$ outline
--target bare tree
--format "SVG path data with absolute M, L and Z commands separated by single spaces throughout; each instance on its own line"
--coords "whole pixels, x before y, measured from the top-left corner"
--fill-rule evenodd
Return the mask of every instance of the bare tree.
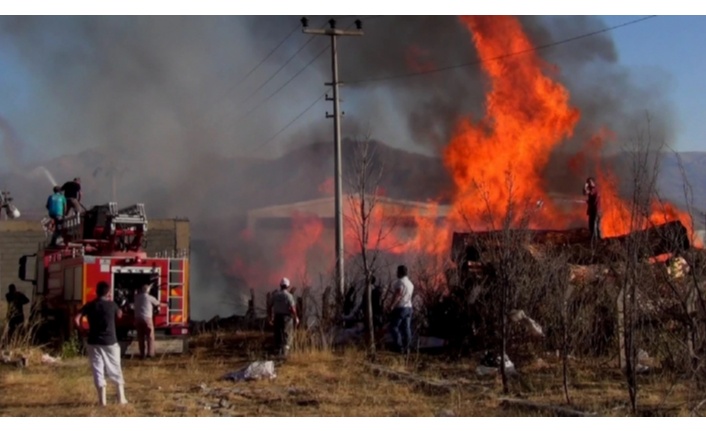
M 486 244 L 479 248 L 485 248 L 487 252 L 486 259 L 492 263 L 495 281 L 500 292 L 498 316 L 500 327 L 500 369 L 504 393 L 509 393 L 508 370 L 505 366 L 510 335 L 508 316 L 518 302 L 521 289 L 531 283 L 527 283 L 533 274 L 529 267 L 536 263 L 524 247 L 528 240 L 528 228 L 537 211 L 537 205 L 530 200 L 521 200 L 515 186 L 515 179 L 509 166 L 504 176 L 507 198 L 504 204 L 503 214 L 496 214 L 493 204 L 493 191 L 489 190 L 483 183 L 475 182 L 476 188 L 486 208 L 480 219 L 484 221 L 489 229 Z M 479 222 L 463 215 L 470 227 L 477 226 Z
M 626 145 L 631 162 L 629 167 L 630 179 L 629 221 L 628 226 L 631 235 L 627 236 L 625 246 L 625 259 L 618 269 L 614 264 L 612 269 L 617 276 L 619 289 L 618 302 L 621 345 L 622 364 L 624 368 L 632 412 L 636 415 L 638 390 L 637 374 L 638 362 L 636 344 L 639 318 L 638 287 L 643 281 L 645 275 L 651 271 L 651 266 L 644 260 L 645 250 L 649 245 L 646 228 L 650 226 L 651 206 L 657 194 L 657 186 L 661 149 L 663 145 L 652 138 L 650 115 L 646 115 L 646 128 L 637 130 L 636 134 Z
M 379 260 L 382 249 L 381 245 L 391 234 L 394 227 L 393 215 L 384 213 L 380 200 L 380 185 L 384 169 L 383 163 L 376 155 L 375 148 L 370 139 L 370 130 L 360 139 L 356 140 L 352 170 L 347 179 L 350 192 L 348 196 L 350 210 L 345 214 L 346 220 L 355 237 L 356 247 L 359 254 L 359 264 L 363 274 L 364 283 L 363 304 L 366 339 L 366 343 L 370 354 L 375 355 L 375 340 L 372 301 L 372 277 L 378 267 Z

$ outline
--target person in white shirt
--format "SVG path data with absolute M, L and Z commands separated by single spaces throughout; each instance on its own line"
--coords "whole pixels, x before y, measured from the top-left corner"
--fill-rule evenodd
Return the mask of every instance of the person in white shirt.
M 393 339 L 397 349 L 404 354 L 409 353 L 411 342 L 411 338 L 412 298 L 414 290 L 414 286 L 408 277 L 408 270 L 406 266 L 400 265 L 397 269 L 397 279 L 392 286 L 392 306 L 391 323 L 390 327 Z
M 146 356 L 155 357 L 155 335 L 153 319 L 153 310 L 156 306 L 159 310 L 160 303 L 155 297 L 149 294 L 150 285 L 146 284 L 141 287 L 139 294 L 135 295 L 134 306 L 135 324 L 137 332 L 140 355 L 143 360 Z

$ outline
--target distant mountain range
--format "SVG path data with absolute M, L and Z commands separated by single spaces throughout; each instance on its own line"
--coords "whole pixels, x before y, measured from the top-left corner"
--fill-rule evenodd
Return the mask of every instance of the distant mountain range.
M 195 163 L 190 174 L 168 184 L 157 175 L 146 178 L 132 174 L 117 176 L 115 187 L 118 203 L 126 205 L 138 201 L 145 203 L 149 217 L 189 217 L 197 232 L 202 224 L 207 226 L 225 220 L 232 223 L 242 218 L 247 210 L 272 205 L 285 204 L 322 197 L 331 193 L 333 172 L 333 149 L 330 143 L 318 142 L 296 149 L 281 157 L 273 159 L 215 158 L 204 163 L 203 170 Z M 40 167 L 46 167 L 59 184 L 76 176 L 82 176 L 86 206 L 111 201 L 113 189 L 107 153 L 101 150 L 89 150 L 73 155 L 66 155 L 46 162 L 25 167 L 13 173 L 0 172 L 0 189 L 11 191 L 24 217 L 43 217 L 45 200 L 52 189 L 47 177 Z M 395 148 L 373 141 L 370 147 L 381 164 L 383 171 L 381 187 L 386 195 L 392 198 L 423 201 L 432 200 L 447 203 L 451 200 L 452 183 L 440 159 Z M 706 206 L 706 152 L 685 152 L 678 154 L 686 177 L 690 184 L 695 208 L 700 214 Z M 684 193 L 682 177 L 675 154 L 666 154 L 661 165 L 659 187 L 661 196 L 684 208 Z M 343 141 L 344 175 L 352 171 L 356 151 L 353 142 Z M 611 160 L 618 165 L 627 161 L 629 154 L 619 154 Z M 578 191 L 582 184 L 578 179 Z M 698 217 L 700 225 L 703 217 Z

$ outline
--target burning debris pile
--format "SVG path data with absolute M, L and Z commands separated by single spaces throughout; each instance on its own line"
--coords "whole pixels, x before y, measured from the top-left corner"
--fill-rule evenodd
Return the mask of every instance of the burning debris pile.
M 637 231 L 601 240 L 593 241 L 588 230 L 584 228 L 561 230 L 517 230 L 507 233 L 500 231 L 488 231 L 473 233 L 453 233 L 452 254 L 455 260 L 461 259 L 472 265 L 483 260 L 484 255 L 497 255 L 495 248 L 507 246 L 508 235 L 517 241 L 517 245 L 526 253 L 537 259 L 547 255 L 564 254 L 568 264 L 579 265 L 606 265 L 620 261 L 627 252 L 627 244 L 635 244 L 635 251 L 640 258 L 645 259 L 668 254 L 677 255 L 691 248 L 688 231 L 678 220 Z
M 641 343 L 654 343 L 656 332 L 665 331 L 676 339 L 695 337 L 691 349 L 704 341 L 703 335 L 692 333 L 688 336 L 682 332 L 696 327 L 699 319 L 699 298 L 705 298 L 706 286 L 694 284 L 702 275 L 687 277 L 696 269 L 689 266 L 686 259 L 702 271 L 704 256 L 703 250 L 695 249 L 689 241 L 687 230 L 680 222 L 675 221 L 593 243 L 587 229 L 552 231 L 510 229 L 503 231 L 468 233 L 454 233 L 452 256 L 458 266 L 447 274 L 447 292 L 433 303 L 425 305 L 429 335 L 449 338 L 451 345 L 476 351 L 497 346 L 501 336 L 501 304 L 505 301 L 509 326 L 509 338 L 516 348 L 558 350 L 563 342 L 561 328 L 567 327 L 566 340 L 574 354 L 591 355 L 611 354 L 619 344 L 623 346 L 625 295 L 635 295 L 634 325 L 641 328 Z M 518 325 L 518 309 L 526 320 Z

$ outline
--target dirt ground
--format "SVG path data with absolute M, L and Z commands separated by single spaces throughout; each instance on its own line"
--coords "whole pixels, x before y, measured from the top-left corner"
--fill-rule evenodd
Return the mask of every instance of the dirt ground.
M 41 363 L 41 351 L 30 351 L 28 367 L 22 368 L 8 364 L 0 365 L 0 416 L 452 416 L 554 416 L 554 411 L 508 407 L 502 400 L 503 396 L 544 404 L 565 407 L 560 362 L 549 354 L 516 365 L 521 376 L 511 379 L 511 393 L 503 394 L 500 376 L 478 377 L 475 372 L 478 361 L 473 359 L 451 359 L 436 355 L 413 354 L 407 357 L 390 353 L 380 353 L 376 362 L 379 368 L 373 370 L 362 351 L 295 351 L 286 362 L 276 361 L 276 379 L 265 381 L 235 382 L 223 380 L 222 376 L 266 357 L 262 349 L 264 335 L 257 333 L 239 333 L 234 335 L 210 334 L 194 339 L 189 354 L 177 356 L 164 356 L 152 360 L 124 359 L 123 366 L 129 405 L 115 405 L 115 389 L 109 385 L 108 394 L 109 407 L 98 407 L 87 358 L 82 357 L 66 358 L 55 364 Z M 621 372 L 609 363 L 590 363 L 574 360 L 571 365 L 570 387 L 573 409 L 602 416 L 629 416 L 628 396 Z M 640 378 L 640 415 L 659 416 L 683 416 L 704 414 L 706 407 L 697 405 L 706 395 L 693 389 L 691 383 L 662 373 L 655 372 Z M 391 376 L 387 369 L 405 374 Z

